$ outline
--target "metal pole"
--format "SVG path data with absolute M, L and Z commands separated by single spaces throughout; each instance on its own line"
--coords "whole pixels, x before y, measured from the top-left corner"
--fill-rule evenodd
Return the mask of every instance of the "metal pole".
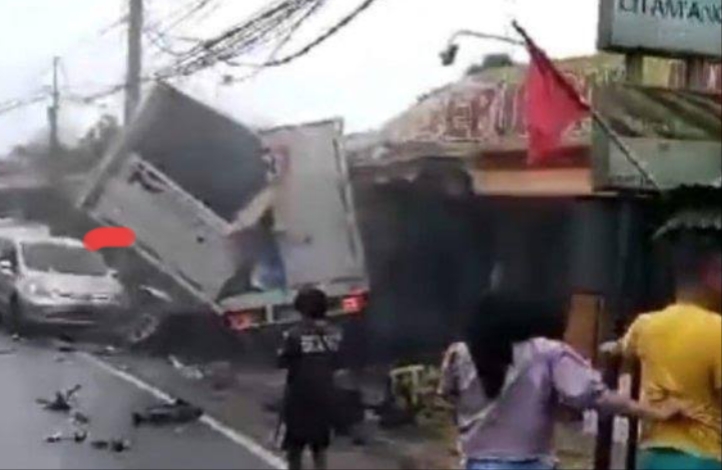
M 635 418 L 628 418 L 629 433 L 627 445 L 626 466 L 626 470 L 636 470 L 637 466 L 637 455 L 639 440 L 639 420 Z M 635 359 L 631 373 L 632 380 L 630 389 L 631 393 L 631 398 L 635 400 L 639 400 L 641 395 L 641 365 L 639 361 Z
M 127 69 L 126 92 L 125 115 L 125 126 L 130 122 L 139 103 L 141 95 L 142 52 L 143 6 L 143 0 L 129 0 L 129 20 Z
M 630 263 L 632 236 L 633 212 L 633 202 L 627 195 L 621 202 L 621 212 L 617 232 L 618 260 L 616 278 L 610 311 L 614 316 L 614 337 L 618 338 L 623 333 L 628 306 L 626 295 L 626 286 L 630 279 Z M 614 445 L 614 417 L 599 415 L 594 461 L 594 470 L 610 470 Z M 610 389 L 618 389 L 619 375 L 622 361 L 618 358 L 610 359 L 607 364 L 603 364 L 603 380 Z
M 58 158 L 59 148 L 59 139 L 58 118 L 60 103 L 58 77 L 58 72 L 60 61 L 60 57 L 54 57 L 53 62 L 53 80 L 52 103 L 51 107 L 48 110 L 48 114 L 50 130 L 49 155 L 52 160 Z
M 700 58 L 690 58 L 685 61 L 685 87 L 694 91 L 702 91 L 706 89 L 707 85 L 705 78 L 705 61 Z
M 600 127 L 611 140 L 621 151 L 629 163 L 631 163 L 648 182 L 654 189 L 659 190 L 661 189 L 658 183 L 651 173 L 646 169 L 641 161 L 635 157 L 634 153 L 611 127 L 609 123 L 594 109 L 590 108 L 592 118 Z

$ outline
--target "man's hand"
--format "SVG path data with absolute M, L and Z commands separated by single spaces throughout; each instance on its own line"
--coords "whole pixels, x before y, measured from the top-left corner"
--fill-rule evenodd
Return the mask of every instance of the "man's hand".
M 620 341 L 607 341 L 609 342 L 602 343 L 599 347 L 599 354 L 603 357 L 616 357 L 622 354 L 622 346 Z
M 674 399 L 668 399 L 655 405 L 646 404 L 642 405 L 644 409 L 644 414 L 647 419 L 659 421 L 668 421 L 673 419 L 680 418 L 685 415 L 685 406 L 681 401 Z

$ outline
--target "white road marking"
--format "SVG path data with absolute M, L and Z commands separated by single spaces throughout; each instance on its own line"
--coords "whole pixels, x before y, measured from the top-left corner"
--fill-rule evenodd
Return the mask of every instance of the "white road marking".
M 213 430 L 222 435 L 234 443 L 244 448 L 273 468 L 281 470 L 286 468 L 286 463 L 280 458 L 249 437 L 227 426 L 209 415 L 206 414 L 201 417 L 200 421 Z M 116 368 L 104 361 L 88 353 L 77 353 L 78 356 L 108 373 L 132 385 L 141 390 L 150 394 L 156 398 L 167 403 L 172 403 L 174 400 L 170 395 L 138 378 L 126 372 Z

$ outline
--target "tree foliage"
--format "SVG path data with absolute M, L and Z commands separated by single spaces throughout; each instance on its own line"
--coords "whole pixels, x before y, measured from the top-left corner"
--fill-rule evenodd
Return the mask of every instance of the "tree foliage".
M 478 74 L 490 69 L 513 66 L 515 63 L 509 55 L 504 53 L 496 53 L 485 56 L 481 63 L 474 64 L 467 68 L 465 75 L 470 76 Z

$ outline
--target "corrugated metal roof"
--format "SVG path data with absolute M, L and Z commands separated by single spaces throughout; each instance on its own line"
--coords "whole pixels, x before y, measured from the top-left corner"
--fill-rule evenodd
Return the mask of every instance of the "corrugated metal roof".
M 719 208 L 700 208 L 696 209 L 686 209 L 678 212 L 663 225 L 655 234 L 655 238 L 659 238 L 681 230 L 700 231 L 722 231 L 722 210 Z

